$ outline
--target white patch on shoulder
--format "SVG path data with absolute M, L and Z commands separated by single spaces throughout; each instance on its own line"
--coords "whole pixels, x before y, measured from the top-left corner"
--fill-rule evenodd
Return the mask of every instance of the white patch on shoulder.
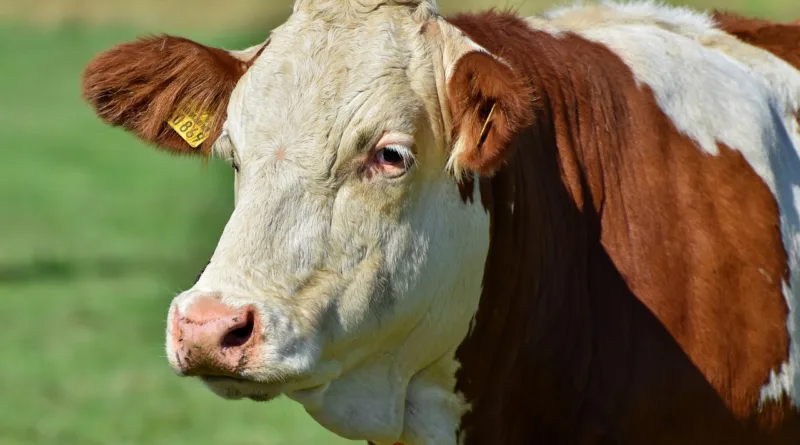
M 800 290 L 800 174 L 800 130 L 794 113 L 800 108 L 800 71 L 768 52 L 747 44 L 718 29 L 711 16 L 684 8 L 656 4 L 652 2 L 628 3 L 604 2 L 594 6 L 557 9 L 528 21 L 531 27 L 557 35 L 564 32 L 573 32 L 589 40 L 603 44 L 619 56 L 630 68 L 639 84 L 651 89 L 660 107 L 680 131 L 695 140 L 699 148 L 712 155 L 718 154 L 718 141 L 739 151 L 774 194 L 780 210 L 782 238 L 789 262 L 790 281 L 784 284 L 784 293 L 790 313 L 787 323 L 790 340 L 789 360 L 778 370 L 774 370 L 768 384 L 762 388 L 761 403 L 788 395 L 796 406 L 800 406 L 800 312 L 797 301 Z

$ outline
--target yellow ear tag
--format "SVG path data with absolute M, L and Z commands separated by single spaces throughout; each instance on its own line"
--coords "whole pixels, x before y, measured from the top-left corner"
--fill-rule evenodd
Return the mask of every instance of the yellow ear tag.
M 193 109 L 186 106 L 181 106 L 176 108 L 172 115 L 167 122 L 173 130 L 181 136 L 192 148 L 196 148 L 210 137 L 211 128 L 208 128 L 210 113 L 206 111 L 202 112 Z

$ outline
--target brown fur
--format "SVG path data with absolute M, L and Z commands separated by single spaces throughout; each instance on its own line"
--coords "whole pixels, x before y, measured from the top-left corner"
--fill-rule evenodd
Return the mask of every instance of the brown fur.
M 745 42 L 761 48 L 768 51 L 791 64 L 800 70 L 800 21 L 788 24 L 779 23 L 758 19 L 747 18 L 728 12 L 715 11 L 713 17 L 721 29 Z
M 145 141 L 175 153 L 207 153 L 219 135 L 227 114 L 227 105 L 234 87 L 251 62 L 239 60 L 226 51 L 205 46 L 183 38 L 162 36 L 143 39 L 120 45 L 97 56 L 87 67 L 83 76 L 83 96 L 92 105 L 99 116 L 111 125 L 123 127 Z M 208 110 L 211 115 L 209 126 L 212 130 L 209 138 L 195 150 L 166 123 L 174 110 L 186 100 L 198 105 L 197 110 Z
M 465 55 L 457 62 L 448 87 L 448 94 L 453 120 L 453 136 L 466 146 L 467 150 L 460 155 L 459 166 L 485 176 L 490 176 L 506 161 L 508 154 L 508 145 L 515 134 L 532 123 L 533 115 L 533 91 L 518 74 L 513 72 L 509 67 L 497 61 L 489 55 L 481 52 L 473 52 Z
M 678 130 L 659 108 L 650 89 L 638 87 L 629 68 L 607 48 L 570 34 L 558 38 L 530 29 L 522 20 L 507 13 L 456 16 L 449 20 L 477 42 L 524 73 L 538 100 L 533 124 L 517 134 L 507 152 L 509 165 L 481 183 L 482 201 L 491 214 L 491 243 L 486 265 L 483 292 L 473 331 L 460 347 L 457 390 L 465 395 L 473 408 L 461 421 L 467 444 L 566 444 L 691 445 L 710 444 L 787 445 L 800 443 L 800 415 L 786 403 L 768 405 L 759 411 L 759 390 L 788 355 L 787 310 L 780 283 L 788 274 L 775 197 L 738 151 L 721 145 L 719 156 L 709 156 Z M 453 84 L 451 90 L 471 87 Z

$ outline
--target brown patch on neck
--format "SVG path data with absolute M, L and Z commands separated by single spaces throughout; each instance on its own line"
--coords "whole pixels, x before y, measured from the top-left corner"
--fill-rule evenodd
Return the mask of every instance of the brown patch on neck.
M 529 28 L 522 20 L 507 13 L 456 16 L 449 20 L 478 43 L 524 72 L 542 101 L 533 125 L 515 137 L 508 163 L 492 180 L 481 180 L 482 201 L 491 214 L 491 238 L 480 304 L 473 330 L 456 352 L 461 365 L 456 389 L 472 404 L 461 425 L 466 445 L 535 443 L 560 444 L 796 444 L 800 428 L 799 414 L 787 404 L 758 407 L 760 389 L 788 357 L 787 309 L 780 282 L 788 276 L 775 197 L 738 151 L 721 145 L 719 156 L 709 156 L 673 126 L 648 89 L 638 87 L 629 68 L 607 48 L 568 33 L 558 38 Z
M 745 42 L 761 48 L 786 61 L 800 70 L 800 22 L 788 24 L 772 22 L 766 20 L 747 18 L 728 12 L 715 11 L 713 17 L 723 31 L 733 35 Z

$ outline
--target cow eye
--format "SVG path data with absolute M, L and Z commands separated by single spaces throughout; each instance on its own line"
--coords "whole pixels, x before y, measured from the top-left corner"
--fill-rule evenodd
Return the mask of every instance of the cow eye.
M 374 167 L 384 175 L 392 178 L 401 176 L 409 170 L 414 165 L 414 156 L 409 148 L 401 145 L 388 145 L 374 152 Z
M 403 155 L 400 150 L 394 147 L 390 146 L 384 148 L 380 150 L 376 153 L 376 157 L 378 161 L 385 164 L 400 165 L 405 165 L 405 159 Z

